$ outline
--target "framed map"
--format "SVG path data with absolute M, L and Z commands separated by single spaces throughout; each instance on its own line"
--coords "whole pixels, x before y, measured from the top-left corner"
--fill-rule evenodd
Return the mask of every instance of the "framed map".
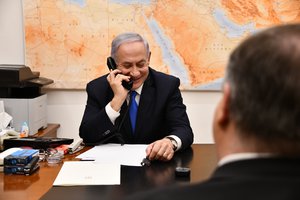
M 23 8 L 25 35 L 25 64 L 35 71 L 39 71 L 41 76 L 55 80 L 49 87 L 67 89 L 83 89 L 89 81 L 109 72 L 106 66 L 106 58 L 110 53 L 110 43 L 115 36 L 123 32 L 137 32 L 144 36 L 149 42 L 152 54 L 150 64 L 151 68 L 179 77 L 181 81 L 181 90 L 220 90 L 226 67 L 228 57 L 233 48 L 242 40 L 249 35 L 264 28 L 279 24 L 300 22 L 300 0 L 271 0 L 267 1 L 247 0 L 162 0 L 90 0 L 23 0 Z

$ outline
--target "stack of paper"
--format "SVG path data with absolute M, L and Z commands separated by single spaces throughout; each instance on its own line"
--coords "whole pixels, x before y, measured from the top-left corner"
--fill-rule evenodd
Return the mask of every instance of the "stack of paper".
M 65 161 L 53 185 L 56 186 L 65 186 L 88 185 L 120 185 L 120 172 L 121 170 L 120 165 L 114 164 L 100 164 L 93 161 Z
M 106 144 L 104 145 L 96 146 L 93 148 L 76 157 L 81 159 L 83 161 L 69 161 L 64 163 L 53 185 L 56 186 L 63 186 L 86 185 L 119 185 L 121 177 L 120 174 L 121 169 L 121 165 L 137 166 L 141 166 L 141 161 L 145 158 L 147 145 L 130 145 L 110 144 Z

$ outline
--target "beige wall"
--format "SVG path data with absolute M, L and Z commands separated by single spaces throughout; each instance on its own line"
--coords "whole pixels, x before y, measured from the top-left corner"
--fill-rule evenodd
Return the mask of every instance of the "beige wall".
M 23 40 L 24 36 L 23 30 L 22 5 L 21 0 L 0 0 L 0 64 L 24 64 L 24 44 Z

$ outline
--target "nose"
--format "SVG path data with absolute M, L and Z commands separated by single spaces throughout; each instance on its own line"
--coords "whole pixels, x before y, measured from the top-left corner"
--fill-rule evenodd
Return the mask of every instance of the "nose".
M 138 66 L 133 65 L 135 66 L 132 66 L 130 73 L 130 76 L 133 77 L 137 77 L 140 73 L 137 67 Z

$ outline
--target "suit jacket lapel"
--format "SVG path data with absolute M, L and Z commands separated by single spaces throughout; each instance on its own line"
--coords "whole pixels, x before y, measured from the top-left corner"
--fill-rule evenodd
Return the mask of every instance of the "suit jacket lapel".
M 152 110 L 154 103 L 155 102 L 153 98 L 155 95 L 155 88 L 153 87 L 153 83 L 151 75 L 151 70 L 147 79 L 144 84 L 140 98 L 137 116 L 136 129 L 136 133 L 141 133 L 143 132 L 142 128 L 144 123 L 147 123 L 146 116 L 152 112 Z

